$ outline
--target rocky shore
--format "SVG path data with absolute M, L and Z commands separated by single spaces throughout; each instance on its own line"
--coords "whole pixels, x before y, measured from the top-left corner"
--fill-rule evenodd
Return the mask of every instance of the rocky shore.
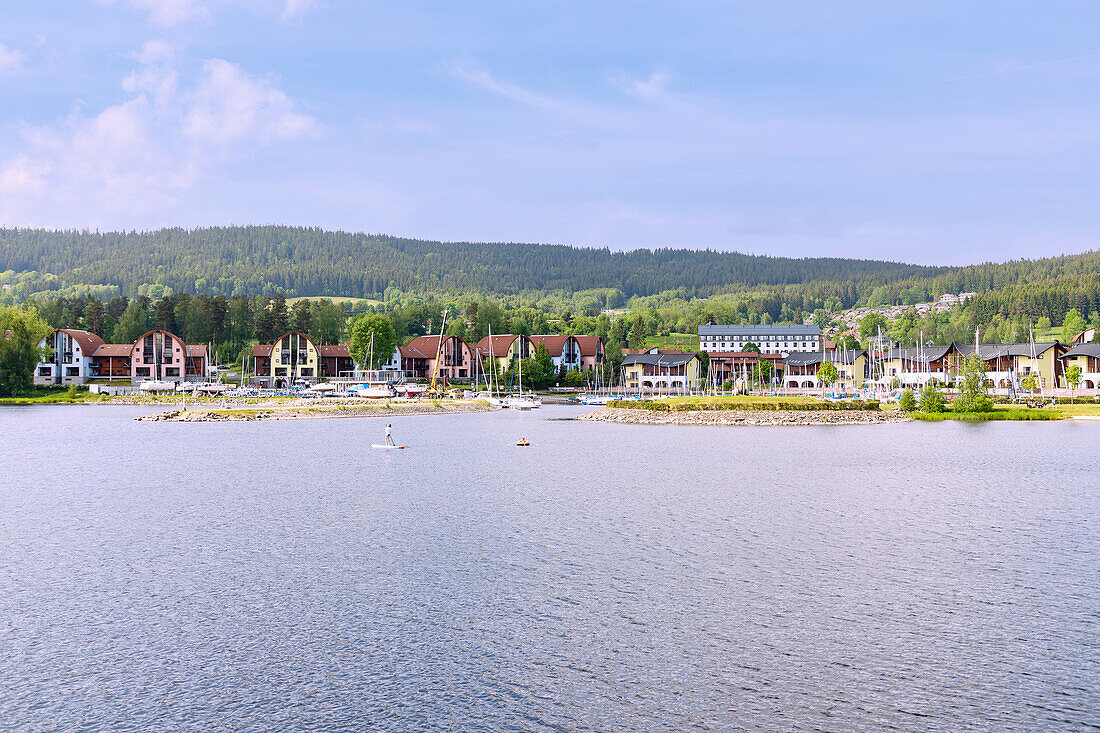
M 423 403 L 335 405 L 232 407 L 221 409 L 202 408 L 183 410 L 169 410 L 141 416 L 135 419 L 139 421 L 168 422 L 210 422 L 317 419 L 366 417 L 397 417 L 419 415 L 459 414 L 488 412 L 500 409 L 483 402 L 423 402 Z
M 721 410 L 665 412 L 637 409 L 605 407 L 577 418 L 578 420 L 627 424 L 670 425 L 712 425 L 777 426 L 784 425 L 805 426 L 828 425 L 855 425 L 908 422 L 912 419 L 904 414 L 893 411 L 849 410 L 802 410 L 780 411 L 750 410 Z

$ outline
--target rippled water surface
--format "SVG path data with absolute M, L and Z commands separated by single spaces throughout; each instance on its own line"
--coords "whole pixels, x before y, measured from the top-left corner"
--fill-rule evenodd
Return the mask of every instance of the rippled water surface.
M 943 424 L 800 428 L 645 427 L 566 422 L 578 409 L 548 406 L 536 412 L 394 419 L 395 435 L 407 451 L 369 450 L 383 437 L 384 419 L 229 424 L 136 423 L 130 407 L 0 408 L 0 729 L 21 731 L 400 730 L 1079 730 L 1100 725 L 1100 424 Z M 523 434 L 533 447 L 511 445 Z

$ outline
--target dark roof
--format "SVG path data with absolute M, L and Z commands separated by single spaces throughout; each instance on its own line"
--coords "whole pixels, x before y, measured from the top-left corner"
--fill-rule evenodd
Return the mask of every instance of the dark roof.
M 817 352 L 793 352 L 784 358 L 784 363 L 790 366 L 807 366 L 821 363 L 825 361 L 843 364 L 852 364 L 861 356 L 867 353 L 863 350 L 841 350 L 837 351 Z
M 814 325 L 802 325 L 781 324 L 777 325 L 708 325 L 698 326 L 698 336 L 711 336 L 735 333 L 752 336 L 791 335 L 806 335 L 819 336 L 821 332 L 820 328 Z
M 782 354 L 769 354 L 750 351 L 743 351 L 739 352 L 706 352 L 710 360 L 735 359 L 745 360 L 752 359 L 761 359 L 775 361 L 779 361 L 783 359 Z
M 676 367 L 685 365 L 693 359 L 697 358 L 695 353 L 661 353 L 657 354 L 635 354 L 626 356 L 623 360 L 622 365 L 627 366 L 635 364 L 652 365 L 660 367 Z
M 958 345 L 954 343 L 946 346 L 927 345 L 923 347 L 891 347 L 886 354 L 886 359 L 901 359 L 905 361 L 924 363 L 939 361 Z
M 1100 343 L 1089 342 L 1074 347 L 1067 351 L 1061 358 L 1072 358 L 1078 356 L 1100 357 Z
M 1037 356 L 1054 347 L 1059 346 L 1059 342 L 1042 342 L 1033 344 L 1028 343 L 996 344 L 979 344 L 979 350 L 981 358 L 986 361 L 997 358 L 1015 356 L 1030 357 L 1033 349 Z M 954 346 L 961 354 L 969 355 L 974 353 L 974 344 L 966 344 L 955 342 Z

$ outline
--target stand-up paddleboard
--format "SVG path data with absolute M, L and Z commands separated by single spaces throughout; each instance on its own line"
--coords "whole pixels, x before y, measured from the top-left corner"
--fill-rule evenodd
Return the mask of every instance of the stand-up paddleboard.
M 373 449 L 405 449 L 405 446 L 394 445 L 378 444 L 372 444 L 371 447 Z

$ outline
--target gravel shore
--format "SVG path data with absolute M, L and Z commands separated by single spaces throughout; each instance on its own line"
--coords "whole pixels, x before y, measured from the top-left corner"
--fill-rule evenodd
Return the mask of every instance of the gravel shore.
M 855 425 L 908 422 L 912 419 L 903 414 L 892 411 L 834 410 L 800 411 L 731 410 L 686 411 L 664 412 L 637 409 L 605 407 L 577 418 L 579 420 L 628 424 L 671 425 L 737 425 L 760 426 L 795 425 L 807 426 L 818 425 Z
M 368 405 L 320 405 L 298 406 L 277 405 L 267 406 L 232 407 L 225 409 L 215 409 L 201 408 L 185 410 L 170 410 L 137 417 L 139 421 L 202 422 L 322 419 L 363 417 L 397 417 L 419 415 L 458 414 L 488 412 L 500 409 L 483 402 L 445 402 L 439 403 L 426 402 L 422 403 L 403 403 L 399 405 L 374 404 Z

